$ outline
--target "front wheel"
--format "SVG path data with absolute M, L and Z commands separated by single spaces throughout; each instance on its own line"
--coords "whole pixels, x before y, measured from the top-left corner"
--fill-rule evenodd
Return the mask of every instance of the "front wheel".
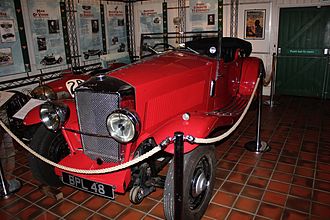
M 35 133 L 33 137 L 30 145 L 33 150 L 37 153 L 56 163 L 57 163 L 70 153 L 67 143 L 61 132 L 54 133 L 47 129 L 45 126 L 41 125 Z M 54 167 L 46 163 L 32 155 L 29 155 L 29 161 L 30 167 L 34 177 L 40 181 L 41 183 L 55 187 L 63 185 L 59 178 L 54 171 Z
M 185 155 L 184 156 L 184 167 L 183 190 L 183 205 L 182 209 L 183 213 L 183 219 L 196 220 L 202 217 L 207 208 L 211 198 L 214 185 L 215 165 L 214 146 L 208 146 L 201 146 Z M 172 162 L 170 166 L 166 177 L 164 191 L 164 211 L 166 219 L 170 220 L 174 220 L 174 163 Z

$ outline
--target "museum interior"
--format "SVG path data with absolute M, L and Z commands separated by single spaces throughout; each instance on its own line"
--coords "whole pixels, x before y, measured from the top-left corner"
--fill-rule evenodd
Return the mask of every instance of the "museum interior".
M 329 219 L 330 213 L 330 0 L 41 0 L 0 0 L 0 219 L 131 219 L 217 220 L 222 219 L 244 220 L 281 219 Z

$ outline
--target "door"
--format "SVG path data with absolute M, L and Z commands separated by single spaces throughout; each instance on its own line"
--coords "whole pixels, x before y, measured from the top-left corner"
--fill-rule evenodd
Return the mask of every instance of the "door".
M 325 7 L 289 8 L 284 8 L 280 10 L 280 14 L 278 52 L 278 58 L 276 76 L 276 94 L 329 98 L 329 65 L 330 43 L 330 6 Z

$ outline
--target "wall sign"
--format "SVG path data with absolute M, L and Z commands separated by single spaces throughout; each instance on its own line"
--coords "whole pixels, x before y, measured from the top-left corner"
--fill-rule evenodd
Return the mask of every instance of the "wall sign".
M 60 10 L 60 6 L 59 2 L 51 0 L 30 0 L 28 6 L 31 24 L 31 27 L 36 64 L 37 69 L 40 69 L 65 64 L 65 58 L 64 41 L 62 32 L 62 28 Z
M 86 61 L 95 59 L 99 59 L 99 57 L 103 52 L 102 40 L 102 36 L 100 24 L 101 24 L 100 17 L 101 17 L 100 10 L 100 4 L 79 3 L 77 6 L 78 20 L 79 31 L 80 45 L 80 49 L 83 61 Z
M 191 13 L 192 31 L 206 31 L 217 30 L 218 26 L 217 25 L 217 17 L 218 1 L 208 0 L 201 0 L 203 1 L 197 0 L 192 0 L 191 3 Z
M 143 7 L 141 7 L 139 13 L 140 17 L 140 21 L 141 33 L 162 33 L 163 22 L 162 19 L 163 19 L 162 14 L 162 5 L 161 3 L 157 4 L 153 4 L 149 4 Z
M 22 53 L 20 40 L 19 35 L 18 26 L 16 20 L 15 6 L 13 0 L 1 0 L 0 3 L 0 77 L 3 76 L 17 73 L 21 73 L 25 71 L 25 68 Z
M 125 16 L 124 11 L 125 13 L 125 7 L 124 3 L 118 2 L 110 2 L 110 4 L 107 4 L 107 21 L 108 29 L 107 33 L 109 49 L 109 53 L 112 54 L 127 52 L 127 44 L 126 25 Z

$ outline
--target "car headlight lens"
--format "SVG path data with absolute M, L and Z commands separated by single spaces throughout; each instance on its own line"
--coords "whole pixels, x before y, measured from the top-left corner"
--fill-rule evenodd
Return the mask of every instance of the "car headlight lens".
M 31 96 L 34 98 L 44 100 L 55 100 L 57 99 L 57 95 L 56 94 L 51 87 L 50 87 L 46 85 L 41 85 L 35 88 L 31 91 Z
M 66 105 L 58 103 L 57 104 L 48 102 L 45 103 L 40 106 L 40 117 L 44 125 L 50 130 L 56 131 L 60 129 L 69 117 L 69 109 Z
M 126 143 L 130 142 L 135 139 L 138 135 L 140 127 L 140 124 L 137 116 L 131 112 L 127 110 L 123 109 L 120 109 L 113 112 L 108 116 L 107 121 L 107 127 L 110 134 L 112 138 L 121 143 Z

